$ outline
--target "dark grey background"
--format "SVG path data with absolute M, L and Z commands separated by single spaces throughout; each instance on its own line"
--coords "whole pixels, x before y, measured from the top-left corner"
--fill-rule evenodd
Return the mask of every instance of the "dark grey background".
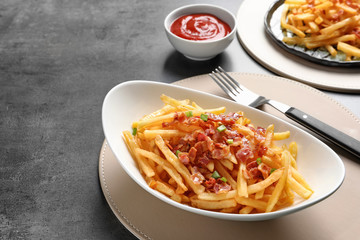
M 235 14 L 242 1 L 222 1 L 116 0 L 57 0 L 1 0 L 0 5 L 0 239 L 136 239 L 120 223 L 109 208 L 100 188 L 98 174 L 98 162 L 99 152 L 104 139 L 101 122 L 101 106 L 106 93 L 114 86 L 123 81 L 138 79 L 160 81 L 169 83 L 196 75 L 208 73 L 219 65 L 229 71 L 248 72 L 271 74 L 248 56 L 236 39 L 223 54 L 207 62 L 196 62 L 188 60 L 174 50 L 166 38 L 163 27 L 163 21 L 167 13 L 180 6 L 191 3 L 212 3 L 225 7 Z M 360 102 L 359 95 L 327 93 L 355 110 Z

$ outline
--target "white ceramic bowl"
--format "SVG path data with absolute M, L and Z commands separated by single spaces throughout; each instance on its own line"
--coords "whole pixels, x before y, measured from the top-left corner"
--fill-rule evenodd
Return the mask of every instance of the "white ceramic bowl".
M 173 47 L 185 56 L 193 60 L 206 60 L 210 59 L 214 57 L 225 50 L 234 38 L 236 30 L 236 18 L 232 13 L 225 9 L 214 5 L 206 4 L 195 4 L 181 7 L 174 10 L 166 16 L 164 23 L 166 34 L 169 40 Z M 228 35 L 223 38 L 215 40 L 197 41 L 189 40 L 179 37 L 171 32 L 170 29 L 171 24 L 178 18 L 184 15 L 190 14 L 194 14 L 196 13 L 206 13 L 214 15 L 229 25 L 232 31 Z
M 345 169 L 343 163 L 337 154 L 333 150 L 316 138 L 304 131 L 280 119 L 259 110 L 242 105 L 236 103 L 223 98 L 178 86 L 150 81 L 128 81 L 114 87 L 106 96 L 103 103 L 102 115 L 103 127 L 106 139 L 120 164 L 130 177 L 145 190 L 162 201 L 179 208 L 190 212 L 220 219 L 243 221 L 257 221 L 275 218 L 298 211 L 313 205 L 327 198 L 341 186 L 345 175 Z M 146 114 L 150 113 L 162 107 L 163 104 L 160 98 L 161 93 L 179 99 L 189 99 L 197 103 L 205 108 L 212 108 L 223 106 L 227 107 L 227 112 L 243 111 L 248 118 L 256 125 L 266 127 L 273 122 L 276 131 L 282 131 L 291 130 L 291 138 L 278 143 L 280 147 L 283 144 L 288 144 L 292 141 L 296 141 L 299 147 L 297 162 L 300 172 L 315 191 L 309 199 L 296 201 L 292 206 L 274 212 L 257 214 L 230 214 L 203 210 L 191 207 L 174 201 L 148 186 L 139 171 L 122 138 L 122 131 L 131 129 L 132 122 L 136 121 Z

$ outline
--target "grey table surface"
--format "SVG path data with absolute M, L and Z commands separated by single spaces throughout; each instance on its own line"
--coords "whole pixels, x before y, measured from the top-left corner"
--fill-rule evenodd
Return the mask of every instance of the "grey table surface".
M 0 239 L 136 239 L 133 235 L 119 222 L 110 209 L 103 195 L 98 179 L 98 156 L 104 137 L 101 122 L 101 106 L 106 93 L 114 86 L 127 80 L 144 79 L 169 83 L 189 77 L 209 72 L 219 65 L 230 71 L 266 74 L 273 74 L 254 61 L 242 48 L 239 41 L 235 40 L 224 53 L 209 61 L 203 62 L 190 61 L 174 50 L 166 38 L 163 27 L 163 20 L 168 12 L 182 5 L 205 1 L 143 0 L 101 0 L 62 0 L 1 0 L 0 5 Z M 355 115 L 360 116 L 360 94 L 352 94 L 324 92 L 351 110 Z M 222 1 L 208 0 L 204 2 L 220 5 L 236 13 L 242 1 Z

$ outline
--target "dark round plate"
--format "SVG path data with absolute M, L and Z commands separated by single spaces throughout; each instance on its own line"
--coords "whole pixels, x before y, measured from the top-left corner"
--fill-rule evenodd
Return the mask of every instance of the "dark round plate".
M 360 67 L 360 61 L 356 60 L 352 61 L 348 61 L 342 60 L 345 58 L 345 54 L 343 54 L 339 51 L 336 57 L 332 57 L 326 50 L 321 48 L 313 49 L 308 49 L 302 46 L 298 45 L 290 45 L 286 44 L 281 40 L 285 36 L 291 36 L 292 33 L 286 31 L 281 28 L 280 20 L 283 7 L 284 0 L 279 0 L 274 3 L 269 9 L 265 16 L 265 28 L 266 32 L 275 43 L 282 48 L 290 53 L 303 58 L 307 60 L 315 63 L 324 65 L 328 66 L 345 67 Z

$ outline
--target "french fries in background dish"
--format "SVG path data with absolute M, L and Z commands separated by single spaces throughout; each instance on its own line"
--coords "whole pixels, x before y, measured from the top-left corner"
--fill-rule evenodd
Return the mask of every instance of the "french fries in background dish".
M 276 146 L 277 141 L 287 139 L 290 135 L 290 131 L 274 132 L 275 126 L 271 125 L 266 128 L 254 126 L 248 118 L 241 112 L 225 114 L 225 107 L 210 109 L 204 109 L 196 103 L 189 100 L 177 100 L 162 94 L 161 99 L 164 104 L 162 108 L 145 116 L 132 124 L 133 131 L 123 131 L 123 138 L 141 173 L 149 186 L 177 202 L 197 208 L 227 213 L 245 214 L 271 212 L 292 205 L 296 195 L 304 199 L 309 199 L 313 192 L 309 185 L 297 170 L 297 142 L 292 142 L 288 145 Z
M 281 18 L 281 27 L 292 33 L 293 36 L 285 36 L 282 41 L 290 45 L 300 45 L 306 47 L 307 49 L 324 48 L 334 57 L 338 55 L 338 50 L 346 54 L 345 61 L 360 60 L 360 0 L 285 0 L 284 7 Z

